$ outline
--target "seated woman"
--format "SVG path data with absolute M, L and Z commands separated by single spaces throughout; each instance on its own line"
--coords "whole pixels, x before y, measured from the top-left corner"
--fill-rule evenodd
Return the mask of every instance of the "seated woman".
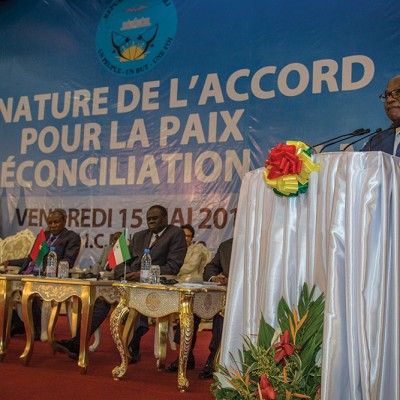
M 194 243 L 193 238 L 195 234 L 194 228 L 191 225 L 187 224 L 180 227 L 185 233 L 186 242 L 188 247 L 184 262 L 177 276 L 179 282 L 192 282 L 196 281 L 203 282 L 203 274 L 205 266 L 211 259 L 211 253 L 204 244 L 200 243 Z

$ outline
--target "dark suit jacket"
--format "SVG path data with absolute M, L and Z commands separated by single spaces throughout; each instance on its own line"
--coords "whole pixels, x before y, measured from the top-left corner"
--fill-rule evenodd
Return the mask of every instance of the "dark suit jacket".
M 81 245 L 81 240 L 80 236 L 76 233 L 65 228 L 60 232 L 56 241 L 52 245 L 52 247 L 55 247 L 55 251 L 57 255 L 57 260 L 58 262 L 62 260 L 68 261 L 70 268 L 72 268 L 79 253 Z M 9 265 L 18 266 L 20 267 L 20 275 L 27 268 L 32 258 L 28 257 L 29 258 L 25 258 L 13 260 L 9 260 Z M 43 260 L 43 266 L 45 270 L 47 263 L 47 256 L 45 256 Z M 46 241 L 49 237 L 51 232 L 47 231 L 45 233 Z
M 161 275 L 177 275 L 183 263 L 187 251 L 187 247 L 185 237 L 183 230 L 176 226 L 172 225 L 168 225 L 163 233 L 153 244 L 150 248 L 150 253 L 152 260 L 152 264 L 160 266 Z M 145 249 L 149 247 L 152 234 L 148 228 L 134 234 L 131 242 L 129 248 L 132 258 L 127 264 L 127 273 L 140 271 L 140 262 Z M 122 279 L 124 272 L 124 265 L 120 264 L 115 269 L 115 279 Z
M 372 139 L 369 146 L 368 142 L 364 145 L 361 151 L 382 151 L 391 154 L 393 154 L 395 135 L 395 129 L 391 128 L 383 131 Z
M 231 238 L 221 243 L 214 257 L 211 262 L 207 264 L 204 270 L 203 277 L 204 281 L 208 281 L 213 276 L 223 273 L 223 275 L 227 277 L 229 276 L 229 272 L 231 257 L 232 250 L 233 238 Z

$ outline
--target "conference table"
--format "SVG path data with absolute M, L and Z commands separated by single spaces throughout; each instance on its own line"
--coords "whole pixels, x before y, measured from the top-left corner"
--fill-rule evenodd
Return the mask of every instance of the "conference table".
M 226 289 L 225 287 L 209 283 L 200 284 L 182 284 L 173 286 L 167 285 L 157 285 L 143 284 L 131 282 L 127 283 L 116 282 L 112 285 L 117 289 L 120 295 L 120 299 L 110 318 L 111 333 L 121 357 L 121 364 L 113 369 L 112 374 L 115 380 L 119 380 L 126 373 L 128 364 L 128 340 L 131 336 L 136 316 L 140 313 L 146 316 L 157 319 L 157 333 L 158 341 L 157 368 L 162 369 L 165 365 L 167 335 L 170 314 L 179 314 L 181 333 L 178 374 L 178 389 L 183 393 L 189 386 L 189 382 L 186 376 L 186 367 L 192 341 L 194 325 L 193 318 L 194 314 L 203 319 L 210 319 L 224 310 Z M 125 327 L 121 327 L 126 318 Z
M 0 361 L 3 361 L 6 353 L 10 338 L 11 316 L 12 315 L 13 303 L 15 300 L 19 299 L 23 290 L 23 282 L 21 282 L 22 275 L 13 275 L 5 274 L 0 276 Z
M 119 298 L 118 292 L 113 286 L 113 282 L 108 280 L 101 281 L 85 279 L 76 279 L 44 278 L 29 276 L 21 279 L 24 286 L 21 301 L 22 313 L 26 334 L 26 346 L 24 352 L 20 357 L 25 367 L 29 364 L 32 354 L 34 346 L 34 328 L 32 314 L 32 306 L 33 298 L 37 296 L 46 301 L 51 302 L 51 312 L 48 327 L 48 341 L 53 354 L 54 329 L 60 310 L 62 303 L 72 297 L 75 305 L 73 314 L 72 331 L 76 333 L 76 328 L 78 315 L 77 308 L 77 300 L 80 299 L 80 350 L 78 364 L 83 374 L 86 373 L 88 365 L 88 343 L 90 334 L 93 309 L 96 299 L 101 297 L 111 304 L 116 303 Z

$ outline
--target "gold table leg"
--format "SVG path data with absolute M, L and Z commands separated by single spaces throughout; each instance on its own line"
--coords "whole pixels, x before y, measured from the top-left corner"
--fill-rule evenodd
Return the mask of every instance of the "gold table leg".
M 72 337 L 76 336 L 77 332 L 77 329 L 79 325 L 79 317 L 81 314 L 81 307 L 80 300 L 78 297 L 74 296 L 73 297 L 70 301 L 73 303 L 68 306 L 70 306 L 72 310 L 71 315 L 71 333 Z
M 51 312 L 49 321 L 47 329 L 48 338 L 48 342 L 50 350 L 50 353 L 54 355 L 55 353 L 53 346 L 54 338 L 54 330 L 59 314 L 61 307 L 61 303 L 53 300 L 51 303 Z
M 110 327 L 112 336 L 115 343 L 120 354 L 121 360 L 121 364 L 115 367 L 112 371 L 112 375 L 114 380 L 118 380 L 123 376 L 124 376 L 127 370 L 128 361 L 127 350 L 127 342 L 129 338 L 133 328 L 133 323 L 137 313 L 134 309 L 130 311 L 126 304 L 126 300 L 124 296 L 125 295 L 121 295 L 120 301 L 117 306 L 112 313 L 110 319 Z M 121 338 L 121 331 L 120 327 L 125 316 L 129 311 L 129 313 Z
M 23 353 L 20 357 L 23 363 L 26 367 L 29 363 L 32 355 L 34 343 L 34 329 L 32 313 L 32 304 L 34 296 L 31 292 L 32 282 L 27 282 L 23 291 L 21 304 L 22 306 L 22 312 L 25 329 L 26 335 L 26 346 Z
M 186 369 L 192 341 L 194 325 L 193 310 L 193 301 L 194 293 L 181 293 L 180 310 L 180 325 L 181 329 L 180 346 L 179 360 L 178 375 L 178 389 L 183 393 L 189 386 L 189 382 L 186 376 Z
M 1 363 L 4 359 L 9 342 L 10 338 L 11 315 L 12 313 L 12 304 L 11 293 L 9 293 L 9 286 L 5 280 L 0 281 L 0 330 L 1 328 L 0 337 L 0 361 Z
M 157 319 L 156 328 L 158 331 L 158 347 L 157 364 L 157 368 L 160 370 L 165 367 L 166 351 L 168 337 L 169 321 L 169 316 L 165 316 L 167 317 L 162 317 Z
M 85 374 L 88 366 L 88 342 L 90 334 L 93 311 L 95 299 L 95 291 L 92 290 L 87 286 L 82 287 L 81 299 L 82 309 L 81 318 L 80 341 L 80 350 L 78 364 L 82 369 L 80 373 Z

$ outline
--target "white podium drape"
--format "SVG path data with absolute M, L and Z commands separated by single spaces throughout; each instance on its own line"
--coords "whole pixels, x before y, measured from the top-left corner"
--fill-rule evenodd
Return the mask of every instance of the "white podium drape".
M 322 398 L 328 400 L 400 399 L 400 306 L 399 301 L 400 159 L 382 152 L 358 153 L 343 152 L 316 155 L 313 160 L 320 164 L 320 172 L 312 174 L 307 194 L 292 198 L 278 197 L 264 182 L 261 168 L 245 175 L 240 192 L 235 228 L 220 360 L 221 364 L 231 365 L 229 352 L 237 359 L 237 350 L 242 348 L 243 335 L 253 337 L 257 334 L 261 312 L 270 325 L 277 327 L 277 304 L 282 296 L 291 304 L 297 305 L 302 283 L 316 284 L 326 297 L 324 324 Z

